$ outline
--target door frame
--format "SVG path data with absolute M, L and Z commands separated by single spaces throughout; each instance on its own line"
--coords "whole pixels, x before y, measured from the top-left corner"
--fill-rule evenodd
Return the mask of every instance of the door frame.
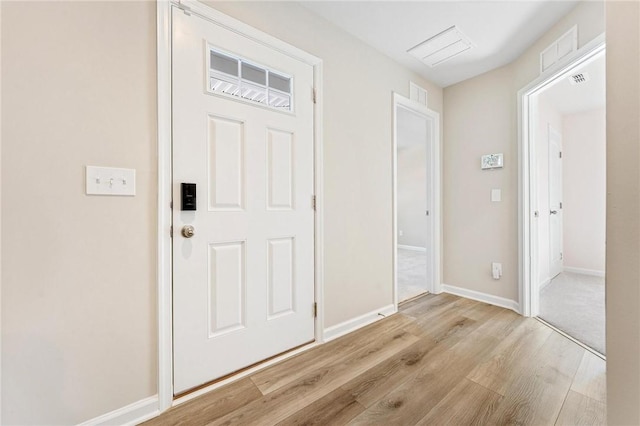
M 322 77 L 323 63 L 321 59 L 237 20 L 195 0 L 157 0 L 157 76 L 158 164 L 157 259 L 158 357 L 158 408 L 160 413 L 174 405 L 173 378 L 172 241 L 172 141 L 171 112 L 172 108 L 171 87 L 171 42 L 172 30 L 171 13 L 173 8 L 181 9 L 188 14 L 196 14 L 214 23 L 312 66 L 315 92 L 314 97 L 314 186 L 316 201 L 316 208 L 314 220 L 314 269 L 315 279 L 314 292 L 317 305 L 317 315 L 315 319 L 315 342 L 302 349 L 287 353 L 249 371 L 264 367 L 284 358 L 323 342 L 324 323 L 323 274 L 324 269 L 323 194 L 323 106 Z M 239 374 L 217 385 L 239 378 Z
M 440 172 L 441 168 L 440 147 L 440 115 L 426 106 L 403 96 L 397 93 L 393 93 L 393 127 L 392 150 L 392 217 L 393 223 L 392 230 L 393 298 L 393 302 L 396 310 L 398 309 L 397 250 L 398 231 L 397 192 L 397 112 L 400 107 L 424 118 L 431 123 L 431 130 L 428 136 L 431 140 L 431 163 L 430 167 L 431 185 L 429 189 L 431 194 L 431 207 L 430 214 L 432 218 L 430 229 L 432 237 L 431 246 L 432 260 L 433 264 L 431 282 L 426 291 L 435 294 L 441 293 L 441 264 L 440 260 L 441 234 L 441 211 Z
M 606 51 L 605 34 L 603 33 L 572 54 L 567 57 L 517 92 L 518 123 L 518 238 L 519 254 L 518 258 L 519 276 L 519 302 L 521 314 L 528 317 L 537 316 L 539 311 L 539 279 L 537 269 L 533 266 L 538 265 L 538 229 L 535 213 L 539 210 L 537 204 L 537 178 L 536 147 L 534 142 L 535 124 L 538 118 L 534 107 L 537 94 L 560 79 L 568 77 L 574 69 L 596 59 L 601 54 Z

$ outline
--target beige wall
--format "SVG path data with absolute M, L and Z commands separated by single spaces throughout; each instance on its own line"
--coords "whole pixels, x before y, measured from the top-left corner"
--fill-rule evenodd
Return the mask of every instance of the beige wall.
M 15 3 L 2 2 L 2 181 L 15 183 L 2 188 L 2 399 L 2 424 L 74 424 L 156 394 L 156 195 L 155 2 Z M 442 90 L 406 70 L 382 54 L 318 18 L 299 5 L 288 3 L 215 3 L 216 8 L 324 59 L 325 261 L 325 325 L 329 327 L 392 303 L 392 238 L 391 189 L 392 91 L 408 96 L 409 79 L 429 89 L 430 108 L 442 112 Z M 132 167 L 138 171 L 136 197 L 89 197 L 84 195 L 84 165 Z
M 444 89 L 444 171 L 443 175 L 444 201 L 444 283 L 518 301 L 518 267 L 517 132 L 517 92 L 539 76 L 539 53 L 574 25 L 578 25 L 578 48 L 604 32 L 604 4 L 599 1 L 581 2 L 513 63 Z M 479 164 L 481 154 L 504 152 L 505 169 L 494 171 L 481 171 Z M 498 281 L 491 279 L 491 263 L 495 261 L 503 263 L 503 277 Z M 502 189 L 503 201 L 499 203 L 490 202 L 490 191 L 493 187 Z
M 2 23 L 2 257 L 2 423 L 76 423 L 155 394 L 155 173 L 155 5 L 128 3 L 1 3 Z M 314 18 L 299 6 L 226 4 L 217 7 L 325 59 L 325 182 L 327 218 L 327 312 L 330 326 L 390 301 L 391 255 L 390 173 L 391 89 L 407 94 L 407 80 L 415 78 L 382 55 Z M 640 188 L 639 68 L 638 3 L 608 3 L 608 96 L 607 329 L 609 424 L 640 424 Z M 454 86 L 445 93 L 457 119 L 444 124 L 452 131 L 445 153 L 445 166 L 459 155 L 461 167 L 445 174 L 445 193 L 462 192 L 462 198 L 445 198 L 445 239 L 451 238 L 450 253 L 461 243 L 483 247 L 485 232 L 465 240 L 456 233 L 479 225 L 497 233 L 500 241 L 491 256 L 505 256 L 515 247 L 516 229 L 515 193 L 506 191 L 504 203 L 473 205 L 485 222 L 460 216 L 458 203 L 481 189 L 483 201 L 493 186 L 514 191 L 515 171 L 515 91 L 537 75 L 537 60 L 533 52 L 528 60 L 478 77 L 485 84 L 461 83 L 469 92 Z M 83 192 L 83 166 L 88 164 L 134 167 L 139 172 L 136 198 L 84 197 Z M 465 186 L 478 177 L 479 154 L 503 148 L 512 168 L 486 175 L 482 188 Z M 466 275 L 454 271 L 457 259 L 448 262 L 444 277 L 461 278 L 453 284 L 471 286 L 485 270 L 485 261 L 474 252 L 467 255 L 473 273 Z M 599 2 L 580 6 L 547 36 L 542 48 L 560 34 L 570 22 L 602 15 Z M 581 26 L 581 45 L 603 28 L 595 24 Z M 419 80 L 430 89 L 431 107 L 441 112 L 440 90 Z M 498 294 L 515 298 L 518 292 L 502 280 Z M 495 114 L 476 117 L 479 109 L 496 105 Z M 470 135 L 459 129 L 469 124 L 483 124 Z M 472 115 L 470 121 L 455 111 L 459 107 Z M 501 98 L 511 103 L 511 108 L 499 106 Z M 483 278 L 479 288 L 493 290 Z M 287 19 L 290 10 L 298 19 Z
M 604 107 L 597 109 L 563 116 L 563 159 L 563 241 L 564 267 L 576 268 L 604 272 L 605 268 L 606 183 L 606 116 Z
M 607 223 L 606 227 L 607 245 L 606 253 L 607 365 L 607 413 L 609 425 L 640 425 L 640 183 L 640 4 L 636 2 L 618 2 L 608 1 L 606 9 L 607 19 L 607 124 Z
M 119 3 L 36 3 L 2 2 L 2 198 L 2 424 L 74 424 L 156 394 L 156 196 L 156 158 L 155 3 Z M 84 165 L 129 167 L 137 169 L 137 195 L 133 197 L 100 197 L 84 195 Z
M 511 86 L 512 72 L 510 67 L 504 67 L 447 88 L 444 92 L 444 183 L 443 187 L 444 223 L 444 283 L 510 299 L 517 300 L 517 147 L 513 141 L 511 120 L 515 113 Z M 504 169 L 480 170 L 480 159 L 483 154 L 504 153 Z M 501 262 L 503 266 L 503 277 L 496 281 L 491 276 L 491 262 Z M 502 202 L 491 202 L 491 189 L 502 189 Z
M 288 2 L 207 2 L 217 9 L 281 39 L 323 59 L 324 85 L 324 177 L 325 202 L 325 326 L 329 327 L 388 305 L 392 303 L 392 149 L 392 91 L 408 97 L 410 79 L 429 91 L 429 108 L 442 112 L 442 90 L 405 69 L 382 54 L 313 14 L 302 6 Z

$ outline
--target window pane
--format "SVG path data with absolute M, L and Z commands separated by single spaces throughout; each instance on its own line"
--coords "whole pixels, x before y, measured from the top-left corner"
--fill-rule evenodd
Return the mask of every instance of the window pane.
M 266 70 L 244 63 L 240 66 L 242 67 L 242 78 L 249 81 L 260 84 L 266 85 Z
M 291 77 L 286 77 L 270 72 L 269 75 L 269 87 L 287 93 L 291 92 Z
M 213 51 L 210 51 L 210 64 L 212 70 L 220 71 L 233 76 L 238 76 L 238 61 L 235 59 L 221 54 Z

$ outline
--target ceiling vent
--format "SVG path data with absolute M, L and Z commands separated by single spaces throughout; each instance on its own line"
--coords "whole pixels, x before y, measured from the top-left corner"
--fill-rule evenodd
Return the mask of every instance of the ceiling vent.
M 474 45 L 455 25 L 449 28 L 408 50 L 407 52 L 420 60 L 429 66 L 434 67 L 474 47 Z
M 571 75 L 569 78 L 570 83 L 573 85 L 577 85 L 583 83 L 584 83 L 590 80 L 589 74 L 587 73 L 579 73 L 577 74 Z

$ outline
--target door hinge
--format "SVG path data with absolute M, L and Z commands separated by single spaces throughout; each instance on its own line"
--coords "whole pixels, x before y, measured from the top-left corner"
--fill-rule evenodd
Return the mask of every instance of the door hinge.
M 560 260 L 563 260 L 563 254 L 561 251 L 560 256 Z
M 191 11 L 190 7 L 186 5 L 181 1 L 178 4 L 178 8 L 180 8 L 185 14 L 185 15 L 189 16 L 191 15 Z
M 429 216 L 430 214 L 429 210 L 426 210 L 426 216 Z
M 562 152 L 559 152 L 559 158 L 562 158 Z
M 561 201 L 559 204 L 559 208 L 562 209 L 563 207 L 563 205 Z
M 170 230 L 169 235 L 170 233 L 170 238 L 173 238 L 173 226 L 170 226 Z
M 173 209 L 173 201 L 171 201 L 170 204 L 170 208 Z
M 312 201 L 311 199 L 312 208 L 315 212 L 317 208 L 317 200 L 315 195 L 312 195 Z
M 317 318 L 317 302 L 314 302 L 313 307 L 313 317 L 316 318 Z
M 315 88 L 313 88 L 312 91 L 312 100 L 315 105 L 317 102 L 317 93 Z

